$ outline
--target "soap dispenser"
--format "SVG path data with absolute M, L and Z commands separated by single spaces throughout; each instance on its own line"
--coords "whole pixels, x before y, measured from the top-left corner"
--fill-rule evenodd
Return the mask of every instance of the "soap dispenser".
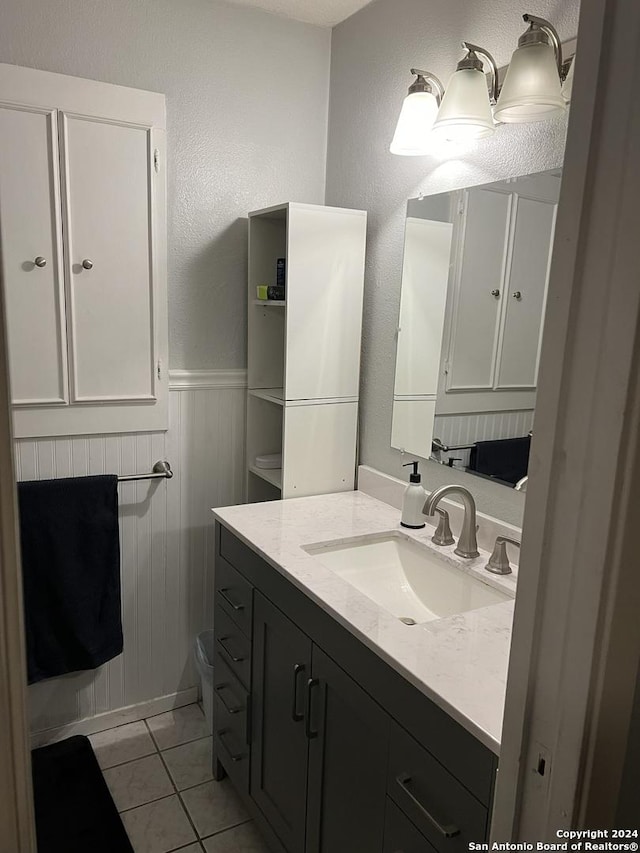
M 403 467 L 413 466 L 413 472 L 410 476 L 410 483 L 404 493 L 402 510 L 401 523 L 402 526 L 413 529 L 420 529 L 425 527 L 425 520 L 422 511 L 426 498 L 426 493 L 421 485 L 421 476 L 418 470 L 419 463 L 416 461 L 404 464 Z

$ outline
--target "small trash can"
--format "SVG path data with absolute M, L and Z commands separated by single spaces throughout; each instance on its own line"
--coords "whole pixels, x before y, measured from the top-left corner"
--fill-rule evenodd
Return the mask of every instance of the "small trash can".
M 206 630 L 197 635 L 195 650 L 195 658 L 198 671 L 201 677 L 201 689 L 204 712 L 207 720 L 209 730 L 213 731 L 213 682 L 214 676 L 213 672 L 214 642 L 214 634 L 213 630 Z

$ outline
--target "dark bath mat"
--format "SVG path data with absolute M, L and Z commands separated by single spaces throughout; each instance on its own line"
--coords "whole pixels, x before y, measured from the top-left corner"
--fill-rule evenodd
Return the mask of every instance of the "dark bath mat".
M 134 853 L 121 820 L 88 739 L 83 736 L 76 736 L 32 751 L 32 769 L 38 853 Z

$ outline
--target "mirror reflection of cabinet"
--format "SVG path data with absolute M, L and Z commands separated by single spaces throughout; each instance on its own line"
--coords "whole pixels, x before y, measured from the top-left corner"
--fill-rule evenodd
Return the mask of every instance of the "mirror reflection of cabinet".
M 558 197 L 558 181 L 550 178 L 546 181 L 500 184 L 463 191 L 457 229 L 452 282 L 452 319 L 445 363 L 445 392 L 508 390 L 535 390 L 553 234 Z
M 526 474 L 535 400 L 540 350 L 561 172 L 556 170 L 408 201 L 398 334 L 391 445 L 397 449 L 445 463 L 513 485 Z
M 392 431 L 392 446 L 409 450 L 415 443 L 426 438 L 432 425 L 435 412 L 450 259 L 453 226 L 448 222 L 409 217 L 406 222 L 405 245 L 403 265 L 403 282 L 397 338 L 397 352 Z

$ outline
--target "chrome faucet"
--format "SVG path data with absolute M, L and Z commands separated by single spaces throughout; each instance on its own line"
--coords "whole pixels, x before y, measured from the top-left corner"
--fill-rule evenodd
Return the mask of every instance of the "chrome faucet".
M 444 485 L 432 492 L 428 497 L 423 508 L 423 514 L 430 516 L 434 515 L 437 505 L 442 498 L 449 494 L 456 493 L 461 497 L 464 508 L 464 518 L 458 544 L 454 552 L 461 557 L 470 558 L 479 556 L 476 534 L 476 508 L 474 498 L 468 489 L 462 486 L 454 485 Z

